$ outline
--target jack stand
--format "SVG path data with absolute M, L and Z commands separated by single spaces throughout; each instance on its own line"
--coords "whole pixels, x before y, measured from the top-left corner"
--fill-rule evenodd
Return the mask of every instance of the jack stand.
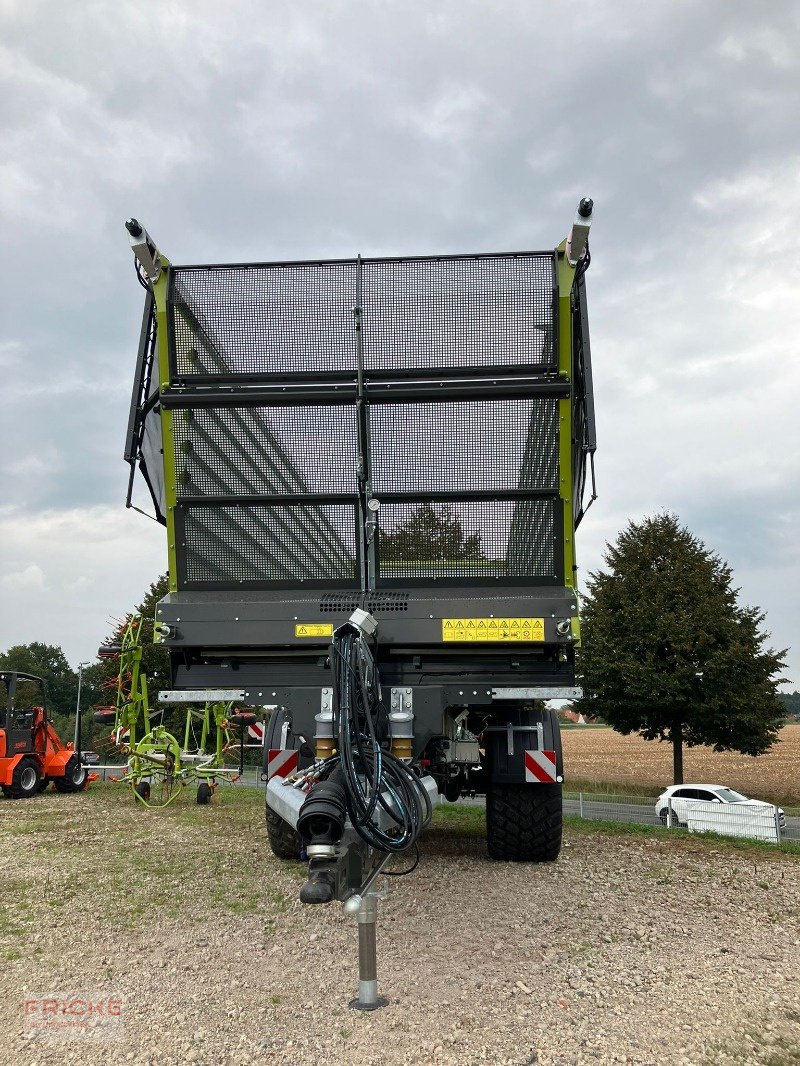
M 371 1011 L 387 1005 L 389 1000 L 378 995 L 376 941 L 376 928 L 378 895 L 370 891 L 363 896 L 352 896 L 344 904 L 345 913 L 356 916 L 358 924 L 359 974 L 358 997 L 350 1001 L 349 1007 L 356 1010 Z

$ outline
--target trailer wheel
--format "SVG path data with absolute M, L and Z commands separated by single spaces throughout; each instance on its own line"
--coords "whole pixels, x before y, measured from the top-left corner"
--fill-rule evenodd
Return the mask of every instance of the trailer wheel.
M 57 791 L 64 793 L 74 793 L 85 790 L 88 785 L 88 772 L 77 755 L 72 755 L 66 765 L 63 777 L 53 777 L 53 783 Z
M 487 793 L 487 844 L 490 858 L 501 861 L 542 862 L 554 861 L 559 855 L 562 837 L 562 786 L 558 784 L 502 784 L 490 783 Z
M 299 834 L 275 812 L 267 804 L 266 811 L 266 822 L 268 838 L 271 850 L 277 858 L 293 861 L 300 861 L 302 842 Z
M 210 785 L 206 782 L 201 782 L 198 786 L 197 790 L 196 801 L 198 805 L 208 805 L 211 801 L 213 793 Z
M 151 794 L 151 787 L 149 781 L 141 781 L 134 786 L 134 791 L 140 799 L 146 803 L 148 802 Z
M 30 798 L 38 792 L 41 779 L 41 772 L 38 762 L 32 758 L 24 758 L 18 763 L 13 772 L 10 793 L 13 798 Z
M 50 783 L 50 779 L 44 775 L 39 782 L 38 791 L 40 793 L 44 792 Z

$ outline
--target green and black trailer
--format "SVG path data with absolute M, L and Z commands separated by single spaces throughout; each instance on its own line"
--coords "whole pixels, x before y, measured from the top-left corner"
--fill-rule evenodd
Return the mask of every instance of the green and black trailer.
M 272 846 L 279 855 L 295 857 L 314 837 L 280 800 L 289 783 L 333 782 L 331 768 L 349 750 L 358 781 L 393 759 L 427 788 L 422 811 L 436 790 L 452 801 L 464 793 L 486 794 L 488 853 L 500 860 L 548 861 L 560 853 L 563 769 L 557 717 L 544 701 L 575 697 L 575 653 L 580 636 L 576 587 L 575 532 L 594 493 L 595 432 L 585 283 L 592 202 L 582 200 L 569 237 L 552 251 L 173 266 L 135 219 L 126 223 L 146 297 L 125 455 L 131 466 L 128 505 L 137 468 L 145 478 L 157 519 L 166 526 L 170 590 L 157 607 L 156 637 L 169 651 L 174 689 L 241 691 L 244 703 L 274 707 L 266 732 L 267 820 Z M 383 803 L 386 840 L 407 840 L 392 824 L 391 804 L 371 800 L 373 816 Z

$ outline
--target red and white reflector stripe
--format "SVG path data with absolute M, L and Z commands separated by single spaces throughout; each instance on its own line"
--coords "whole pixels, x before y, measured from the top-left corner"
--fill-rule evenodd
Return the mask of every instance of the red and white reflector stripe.
M 524 755 L 525 781 L 529 783 L 554 783 L 558 782 L 556 755 L 555 751 L 525 750 Z
M 288 749 L 269 749 L 267 764 L 267 776 L 268 780 L 274 777 L 286 777 L 295 770 L 297 770 L 299 754 L 296 750 Z
M 255 722 L 247 727 L 248 736 L 258 743 L 263 744 L 264 742 L 265 731 L 263 722 Z

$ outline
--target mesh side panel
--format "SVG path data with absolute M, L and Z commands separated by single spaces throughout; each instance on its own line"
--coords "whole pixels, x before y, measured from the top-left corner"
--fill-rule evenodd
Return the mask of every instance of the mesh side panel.
M 173 417 L 178 495 L 240 495 L 358 493 L 357 417 L 355 405 L 342 406 L 279 407 L 178 410 Z
M 356 340 L 353 311 L 356 287 L 356 265 L 352 263 L 238 267 L 173 268 L 170 300 L 173 316 L 174 367 L 176 374 L 223 374 L 353 370 L 356 366 Z
M 409 260 L 398 262 L 367 261 L 363 265 L 364 356 L 366 370 L 498 366 L 521 364 L 540 365 L 554 362 L 553 331 L 553 255 L 536 254 L 468 259 Z
M 548 500 L 457 501 L 450 504 L 409 503 L 381 505 L 380 513 L 380 577 L 384 579 L 403 579 L 418 582 L 441 579 L 470 579 L 479 581 L 505 577 L 551 580 L 556 576 L 554 549 L 555 502 Z
M 542 399 L 373 405 L 369 410 L 373 491 L 380 492 L 468 492 L 558 488 L 558 440 L 557 401 Z
M 357 581 L 355 507 L 348 505 L 239 506 L 234 504 L 215 508 L 186 506 L 183 518 L 184 542 L 179 553 L 187 583 L 219 584 L 223 587 L 242 582 Z

